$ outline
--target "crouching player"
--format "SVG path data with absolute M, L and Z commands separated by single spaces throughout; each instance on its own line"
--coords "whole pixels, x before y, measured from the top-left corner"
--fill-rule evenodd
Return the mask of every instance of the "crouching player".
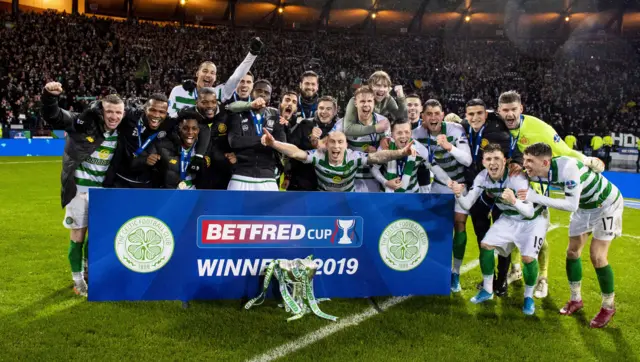
M 515 246 L 520 250 L 524 267 L 525 290 L 523 312 L 527 315 L 533 315 L 535 311 L 535 306 L 533 294 L 538 274 L 538 266 L 537 257 L 545 237 L 549 221 L 548 216 L 543 207 L 526 201 L 518 200 L 515 195 L 515 190 L 528 190 L 529 182 L 523 174 L 509 176 L 505 155 L 498 144 L 490 144 L 485 147 L 482 161 L 485 169 L 478 174 L 469 193 L 463 197 L 464 185 L 453 181 L 449 182 L 449 186 L 456 196 L 456 200 L 462 208 L 469 210 L 484 191 L 496 198 L 495 205 L 502 210 L 501 216 L 491 227 L 481 242 L 480 259 L 480 264 L 483 277 L 483 289 L 470 301 L 477 304 L 493 299 L 494 249 L 502 256 L 508 256 Z
M 591 328 L 600 328 L 605 326 L 615 314 L 614 299 L 614 282 L 612 269 L 607 260 L 609 247 L 613 239 L 622 233 L 623 198 L 618 188 L 600 174 L 593 171 L 584 163 L 569 157 L 560 157 L 552 158 L 552 148 L 544 143 L 537 143 L 528 147 L 524 153 L 524 166 L 531 180 L 546 184 L 547 188 L 554 186 L 563 188 L 565 199 L 555 199 L 526 190 L 518 190 L 518 199 L 542 204 L 549 207 L 571 212 L 569 231 L 569 245 L 567 251 L 566 268 L 571 294 L 570 300 L 559 312 L 564 315 L 571 315 L 582 308 L 581 290 L 582 268 L 580 256 L 589 234 L 593 234 L 590 247 L 590 256 L 597 275 L 602 295 L 602 306 L 599 312 L 590 323 Z

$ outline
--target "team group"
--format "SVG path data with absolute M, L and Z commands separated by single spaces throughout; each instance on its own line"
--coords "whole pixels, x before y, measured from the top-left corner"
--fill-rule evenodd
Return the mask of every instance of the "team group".
M 58 97 L 63 91 L 61 83 L 49 82 L 43 91 L 43 119 L 68 133 L 62 172 L 62 206 L 67 208 L 63 225 L 71 231 L 69 257 L 76 295 L 88 295 L 86 266 L 88 213 L 88 189 L 98 187 L 200 189 L 368 192 L 452 193 L 456 196 L 453 244 L 452 292 L 460 292 L 460 270 L 466 247 L 466 220 L 470 214 L 480 247 L 480 263 L 483 279 L 471 301 L 478 304 L 507 293 L 507 281 L 524 277 L 525 286 L 523 312 L 529 316 L 535 313 L 534 297 L 547 297 L 549 207 L 571 212 L 566 265 L 571 297 L 559 313 L 569 316 L 583 307 L 581 295 L 582 264 L 580 256 L 589 234 L 593 235 L 589 248 L 602 293 L 602 307 L 591 322 L 591 327 L 604 327 L 615 314 L 613 273 L 607 259 L 609 245 L 622 231 L 623 199 L 618 189 L 601 174 L 605 165 L 597 158 L 587 157 L 567 146 L 548 123 L 524 113 L 521 98 L 514 90 L 499 95 L 497 112 L 490 112 L 480 98 L 468 101 L 464 121 L 454 114 L 445 115 L 442 105 L 435 99 L 424 101 L 414 94 L 405 95 L 402 86 L 392 87 L 396 97 L 391 96 L 392 82 L 387 73 L 377 70 L 350 100 L 343 118 L 339 120 L 337 102 L 332 96 L 318 96 L 319 76 L 310 70 L 302 74 L 298 91 L 282 90 L 278 108 L 269 107 L 273 90 L 269 80 L 255 80 L 250 70 L 264 44 L 257 38 L 251 41 L 249 53 L 226 83 L 215 86 L 217 69 L 212 61 L 202 62 L 196 73 L 196 81 L 188 80 L 175 87 L 169 96 L 154 93 L 143 105 L 127 105 L 118 95 L 108 95 L 79 114 L 58 108 Z M 550 189 L 556 187 L 564 193 L 564 198 L 550 198 Z M 496 274 L 494 254 L 499 254 Z

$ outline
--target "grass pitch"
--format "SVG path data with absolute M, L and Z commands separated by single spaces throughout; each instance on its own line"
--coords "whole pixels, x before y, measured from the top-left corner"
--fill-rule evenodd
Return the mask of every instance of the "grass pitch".
M 587 324 L 599 309 L 600 295 L 595 273 L 589 262 L 588 247 L 583 254 L 583 286 L 584 310 L 571 317 L 560 316 L 558 312 L 569 296 L 564 266 L 567 237 L 568 213 L 552 210 L 552 225 L 556 226 L 548 235 L 551 251 L 549 278 L 550 296 L 536 301 L 537 308 L 535 317 L 525 317 L 521 311 L 524 286 L 518 281 L 510 287 L 509 295 L 477 307 L 468 301 L 475 293 L 475 285 L 480 279 L 479 267 L 473 267 L 478 251 L 471 225 L 465 263 L 469 271 L 461 277 L 463 293 L 445 297 L 412 297 L 380 313 L 373 313 L 366 300 L 334 300 L 322 304 L 322 310 L 354 324 L 342 329 L 335 323 L 308 316 L 299 321 L 286 323 L 287 314 L 272 301 L 249 311 L 242 310 L 239 301 L 194 302 L 189 309 L 182 309 L 180 302 L 90 303 L 73 294 L 67 257 L 68 231 L 62 227 L 63 211 L 60 207 L 59 188 L 60 158 L 0 157 L 0 219 L 2 226 L 0 249 L 0 360 L 56 361 L 60 360 L 143 361 L 247 360 L 265 354 L 284 356 L 286 360 L 330 361 L 353 360 L 395 361 L 442 360 L 638 360 L 640 355 L 640 291 L 635 283 L 640 279 L 637 257 L 640 253 L 640 210 L 625 208 L 623 227 L 625 236 L 613 241 L 609 259 L 614 271 L 617 313 L 610 325 L 603 330 L 590 330 Z M 296 350 L 296 343 L 305 344 L 311 340 L 318 341 Z

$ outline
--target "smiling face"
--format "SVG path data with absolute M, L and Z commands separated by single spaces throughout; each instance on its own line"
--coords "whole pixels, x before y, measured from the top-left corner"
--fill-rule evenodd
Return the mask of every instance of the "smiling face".
M 189 148 L 193 146 L 197 139 L 199 132 L 199 128 L 197 120 L 193 119 L 188 119 L 181 122 L 179 128 L 179 133 L 182 143 L 185 148 Z
M 124 103 L 115 104 L 102 101 L 103 112 L 103 116 L 105 124 L 105 128 L 109 131 L 115 130 L 121 122 L 124 116 Z
M 486 108 L 480 105 L 476 105 L 474 106 L 470 106 L 466 107 L 466 118 L 469 123 L 474 131 L 478 132 L 486 122 L 487 116 Z
M 153 130 L 157 130 L 161 124 L 165 119 L 168 113 L 168 103 L 158 100 L 150 99 L 145 109 L 145 113 L 148 123 L 149 128 Z
M 279 109 L 281 116 L 288 120 L 292 117 L 291 116 L 297 112 L 297 96 L 293 94 L 285 94 L 282 98 Z
M 405 147 L 411 138 L 412 134 L 411 123 L 399 123 L 393 125 L 392 130 L 392 136 L 398 148 L 402 148 Z
M 504 174 L 506 162 L 504 155 L 501 151 L 492 151 L 488 152 L 484 152 L 482 161 L 483 165 L 488 171 L 490 177 L 495 181 L 500 180 Z
M 550 165 L 550 159 L 546 157 L 542 156 L 534 156 L 530 154 L 525 153 L 523 156 L 524 160 L 523 162 L 523 166 L 526 170 L 528 176 L 533 177 L 547 177 Z
M 355 103 L 358 113 L 358 117 L 361 122 L 367 122 L 371 119 L 374 108 L 374 95 L 370 93 L 361 93 L 356 96 Z
M 321 123 L 325 124 L 330 123 L 335 116 L 337 111 L 335 106 L 333 102 L 329 101 L 321 101 L 318 105 L 317 116 Z
M 520 118 L 523 111 L 523 105 L 519 102 L 513 102 L 507 103 L 499 104 L 499 114 L 505 123 L 508 129 L 516 129 L 520 127 Z
M 200 66 L 196 74 L 197 80 L 197 88 L 199 89 L 205 87 L 213 87 L 214 83 L 215 83 L 216 79 L 217 72 L 216 67 L 213 63 L 209 62 L 203 62 Z
M 318 82 L 318 78 L 314 76 L 305 76 L 300 83 L 300 89 L 303 97 L 308 98 L 314 97 L 317 93 L 319 84 Z
M 329 154 L 329 159 L 330 163 L 335 164 L 342 164 L 344 160 L 344 155 L 347 147 L 347 143 L 346 136 L 341 132 L 332 132 L 328 134 L 327 141 L 327 151 Z
M 387 82 L 381 80 L 379 81 L 374 82 L 376 83 L 371 84 L 371 88 L 373 89 L 375 97 L 375 101 L 379 103 L 383 101 L 389 94 L 391 87 Z
M 237 86 L 236 91 L 239 97 L 243 99 L 248 99 L 253 89 L 253 76 L 249 74 L 246 74 L 240 81 Z
M 217 107 L 217 97 L 215 93 L 210 94 L 202 94 L 198 97 L 197 104 L 198 111 L 208 119 L 212 119 L 216 115 Z
M 442 128 L 442 123 L 444 118 L 444 114 L 441 107 L 437 106 L 427 106 L 422 115 L 423 121 L 423 127 L 426 127 L 430 133 L 435 134 L 439 134 Z

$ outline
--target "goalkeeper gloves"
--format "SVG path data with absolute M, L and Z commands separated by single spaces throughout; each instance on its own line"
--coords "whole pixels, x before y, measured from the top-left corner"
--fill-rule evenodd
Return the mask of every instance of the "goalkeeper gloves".
M 253 55 L 259 55 L 261 52 L 264 44 L 263 43 L 260 39 L 261 38 L 257 37 L 251 40 L 250 47 L 250 53 Z
M 188 168 L 188 172 L 193 174 L 197 173 L 205 167 L 205 161 L 203 155 L 199 154 L 196 154 L 191 160 L 190 164 Z
M 603 162 L 599 158 L 593 157 L 584 157 L 583 163 L 594 172 L 599 173 L 603 172 L 605 170 L 605 166 Z
M 194 91 L 196 88 L 196 82 L 192 79 L 186 79 L 185 81 L 184 79 L 182 85 L 185 90 L 190 93 Z

